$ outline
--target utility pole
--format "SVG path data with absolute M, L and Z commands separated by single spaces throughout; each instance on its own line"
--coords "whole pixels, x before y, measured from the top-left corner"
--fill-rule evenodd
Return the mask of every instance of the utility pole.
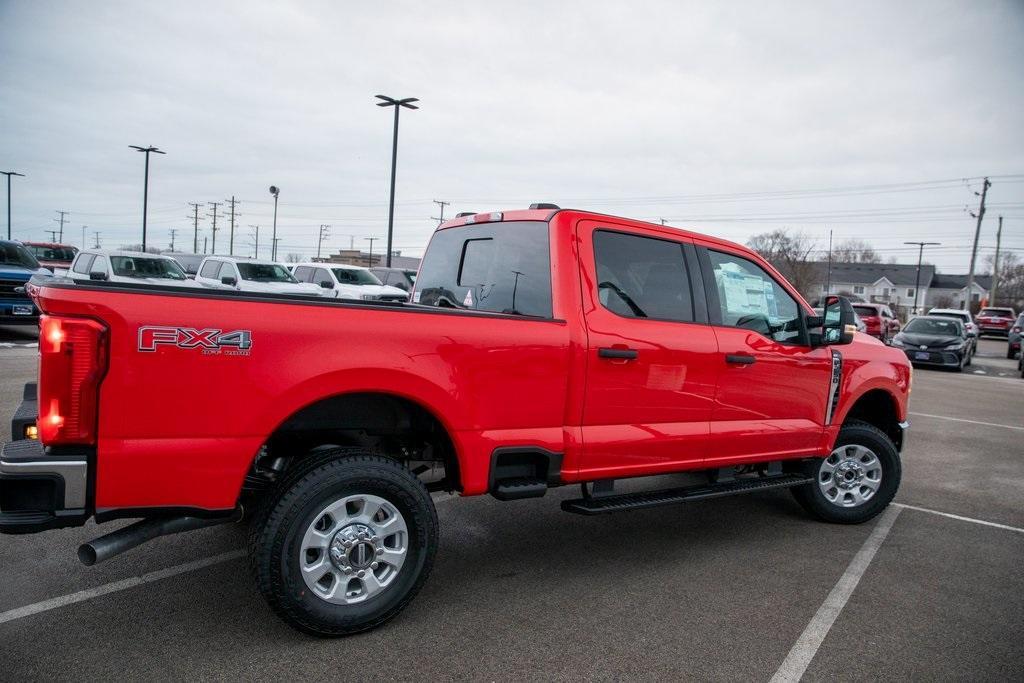
M 254 229 L 255 233 L 254 252 L 254 258 L 258 258 L 259 236 L 259 225 L 251 225 L 250 223 L 249 227 Z
M 169 229 L 171 239 L 170 244 L 170 251 L 174 253 L 175 240 L 175 236 L 178 229 Z
M 976 259 L 981 226 L 985 211 L 985 205 L 987 189 L 992 185 L 986 176 L 983 182 L 983 188 L 980 193 L 976 192 L 974 193 L 980 197 L 979 209 L 977 214 L 971 213 L 970 215 L 977 218 L 976 230 L 974 238 L 969 271 L 967 280 L 966 309 L 970 312 L 971 305 Z
M 662 218 L 660 218 L 660 223 L 663 227 L 667 223 L 666 219 Z
M 825 297 L 829 296 L 831 280 L 832 256 L 833 232 L 831 228 L 829 234 L 828 262 L 827 271 L 827 278 L 825 292 Z M 823 310 L 825 306 L 824 300 L 822 303 Z
M 207 252 L 208 241 L 208 237 L 204 236 L 204 246 L 203 253 L 206 254 Z
M 212 226 L 211 230 L 212 242 L 212 248 L 211 253 L 215 253 L 216 247 L 216 231 L 218 230 L 217 225 L 217 209 L 223 202 L 207 202 L 213 208 L 212 214 L 206 214 L 212 217 Z
M 25 177 L 24 174 L 12 171 L 0 172 L 0 174 L 7 175 L 7 239 L 11 240 L 11 177 L 14 176 Z
M 59 219 L 54 217 L 54 222 L 59 222 L 60 226 L 59 233 L 60 237 L 59 240 L 53 240 L 56 242 L 58 241 L 63 242 L 63 229 L 66 218 L 69 212 L 65 211 L 54 211 L 60 215 Z
M 439 205 L 440 209 L 440 217 L 430 217 L 433 219 L 438 221 L 438 226 L 444 223 L 444 207 L 451 204 L 449 203 L 451 202 L 435 200 L 432 200 L 432 202 Z
M 386 266 L 391 267 L 393 235 L 394 201 L 395 191 L 396 169 L 399 119 L 400 108 L 419 109 L 411 103 L 419 101 L 418 98 L 406 98 L 399 100 L 383 95 L 375 95 L 381 101 L 376 104 L 381 107 L 394 107 L 394 123 L 391 176 L 386 259 Z
M 923 254 L 923 247 L 933 245 L 937 246 L 942 243 L 936 242 L 925 242 L 927 241 L 917 242 L 909 241 L 903 243 L 909 245 L 915 245 L 919 246 L 919 257 L 916 274 L 914 294 L 914 299 L 913 314 L 918 316 L 918 305 L 920 278 Z
M 129 145 L 129 147 L 145 154 L 144 196 L 142 235 L 142 252 L 146 251 L 147 220 L 148 198 L 148 179 L 149 161 L 150 153 L 166 154 L 166 153 L 151 145 L 145 148 L 140 146 L 133 145 Z
M 200 203 L 187 203 L 194 208 L 194 213 L 193 217 L 194 225 L 194 236 L 193 253 L 198 253 L 198 221 L 199 219 L 198 212 L 201 205 Z
M 274 198 L 274 207 L 272 231 L 271 242 L 272 240 L 271 259 L 272 261 L 276 261 L 276 254 L 278 239 L 276 236 L 276 231 L 277 213 L 278 205 L 279 187 L 275 186 L 270 186 L 269 191 Z
M 95 241 L 94 246 L 95 249 L 100 249 L 100 232 L 98 231 L 94 231 L 94 237 Z
M 369 255 L 367 267 L 373 267 L 373 242 L 380 238 L 373 237 L 363 238 L 370 242 L 369 251 Z M 390 265 L 387 266 L 390 267 Z
M 998 219 L 997 241 L 995 254 L 995 258 L 993 264 L 993 274 L 989 305 L 997 305 L 996 299 L 998 283 L 999 269 L 999 262 L 1001 242 L 1001 233 L 1003 218 L 1001 214 Z
M 277 245 L 282 238 L 272 237 L 272 260 L 276 261 Z
M 57 237 L 58 230 L 44 230 L 44 232 L 49 232 L 51 235 L 51 242 L 54 243 L 58 242 Z
M 229 246 L 229 255 L 233 255 L 233 241 L 235 226 L 235 220 L 236 214 L 235 209 L 237 202 L 235 196 L 232 196 L 230 200 L 224 200 L 230 203 L 231 208 L 230 219 Z
M 325 238 L 330 236 L 329 230 L 331 226 L 329 225 L 321 224 L 319 230 L 317 252 L 317 258 L 319 261 L 321 254 L 321 246 L 322 242 Z
M 82 232 L 82 249 L 86 249 L 87 248 L 86 237 L 86 231 L 87 227 L 88 226 L 85 225 L 81 226 Z

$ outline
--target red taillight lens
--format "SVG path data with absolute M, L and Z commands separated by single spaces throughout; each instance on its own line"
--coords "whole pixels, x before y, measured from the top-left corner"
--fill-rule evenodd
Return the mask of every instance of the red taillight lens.
M 39 350 L 40 359 L 38 393 L 39 405 L 38 434 L 43 445 L 95 444 L 99 385 L 106 370 L 107 360 L 107 328 L 100 322 L 89 319 L 41 315 L 40 320 Z

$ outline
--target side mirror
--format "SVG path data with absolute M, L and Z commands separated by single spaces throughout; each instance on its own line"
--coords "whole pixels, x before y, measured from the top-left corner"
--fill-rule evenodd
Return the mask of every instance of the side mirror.
M 107 273 L 102 271 L 91 271 L 90 274 L 90 280 L 97 281 L 107 281 L 108 277 Z
M 329 280 L 324 280 L 320 282 L 320 286 L 324 289 L 332 289 L 334 288 L 334 284 Z
M 222 276 L 221 279 L 221 283 L 228 286 L 235 286 L 237 283 L 237 279 L 232 276 Z
M 831 345 L 848 344 L 852 342 L 856 331 L 855 318 L 855 313 L 849 300 L 844 297 L 830 295 L 824 300 L 824 311 L 821 340 L 822 345 Z

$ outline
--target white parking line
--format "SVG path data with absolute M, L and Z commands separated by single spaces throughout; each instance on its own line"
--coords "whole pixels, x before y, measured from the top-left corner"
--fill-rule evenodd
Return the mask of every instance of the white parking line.
M 975 518 L 967 517 L 951 513 L 900 503 L 893 503 L 895 506 L 945 517 L 957 520 L 1001 529 L 1020 533 L 1024 533 L 1024 528 L 1020 528 Z
M 242 548 L 210 557 L 110 583 L 89 589 L 32 604 L 0 613 L 0 624 L 77 603 L 97 597 L 211 566 L 243 557 L 245 552 Z
M 243 548 L 137 576 L 132 577 L 13 609 L 0 613 L 0 625 L 5 623 L 87 600 L 138 586 L 244 557 L 246 552 Z M 445 493 L 431 494 L 435 504 L 455 499 L 459 496 Z
M 852 594 L 876 553 L 890 531 L 902 508 L 893 506 L 886 509 L 872 532 L 802 633 L 782 664 L 771 679 L 772 683 L 794 683 L 800 680 L 817 652 L 826 636 Z
M 1024 427 L 1020 426 L 1009 425 L 959 418 L 930 414 L 919 413 L 913 412 L 907 413 L 912 416 L 939 419 L 985 426 L 1005 428 L 1013 430 L 1024 431 Z

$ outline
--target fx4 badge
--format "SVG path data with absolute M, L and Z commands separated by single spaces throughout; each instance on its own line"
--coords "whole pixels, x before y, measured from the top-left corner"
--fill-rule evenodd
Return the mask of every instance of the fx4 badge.
M 248 356 L 252 345 L 251 330 L 236 330 L 228 332 L 213 328 L 201 329 L 178 327 L 144 326 L 139 328 L 138 337 L 138 351 L 143 352 L 155 352 L 158 346 L 169 345 L 184 349 L 200 349 L 204 355 L 231 355 Z

